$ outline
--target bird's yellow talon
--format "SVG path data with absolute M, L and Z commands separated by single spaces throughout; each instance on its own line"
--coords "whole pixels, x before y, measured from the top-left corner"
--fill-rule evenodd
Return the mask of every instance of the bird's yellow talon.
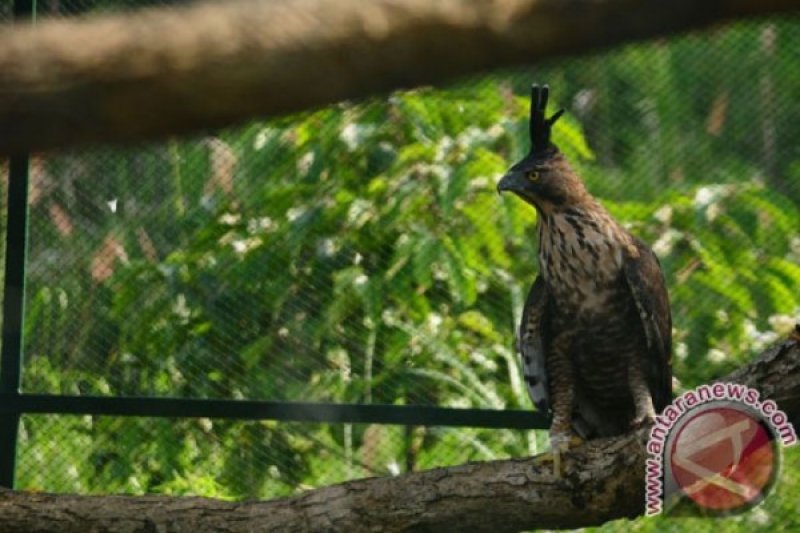
M 551 452 L 553 459 L 553 474 L 555 478 L 562 478 L 562 455 L 568 451 L 573 442 L 577 437 L 570 434 L 555 434 L 550 437 L 551 448 Z

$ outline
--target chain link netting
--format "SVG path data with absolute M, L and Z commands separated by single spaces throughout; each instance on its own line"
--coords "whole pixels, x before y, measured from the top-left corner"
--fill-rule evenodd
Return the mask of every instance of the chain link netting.
M 424 88 L 183 139 L 129 148 L 101 148 L 32 156 L 30 199 L 30 243 L 25 328 L 23 391 L 54 394 L 281 400 L 532 409 L 520 377 L 513 335 L 525 295 L 536 274 L 535 212 L 517 200 L 496 195 L 496 179 L 527 150 L 527 97 L 531 81 L 550 83 L 555 104 L 568 109 L 553 135 L 596 197 L 634 233 L 652 245 L 665 269 L 674 315 L 674 371 L 681 390 L 725 374 L 786 333 L 800 317 L 800 150 L 794 140 L 800 136 L 800 24 L 794 20 L 768 20 L 619 48 L 604 53 L 472 78 L 445 88 Z M 534 453 L 543 445 L 545 434 L 515 430 L 31 415 L 23 417 L 17 478 L 19 488 L 84 493 L 155 492 L 236 498 L 277 496 L 353 478 Z M 800 486 L 795 470 L 787 467 L 777 491 L 762 508 L 737 520 L 742 528 L 798 523 L 789 493 Z M 66 16 L 134 6 L 134 2 L 39 2 L 39 17 Z M 0 2 L 0 19 L 10 19 L 10 1 Z

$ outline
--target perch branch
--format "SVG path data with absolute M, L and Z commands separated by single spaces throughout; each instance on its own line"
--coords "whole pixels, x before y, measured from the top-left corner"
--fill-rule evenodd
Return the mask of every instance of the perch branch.
M 735 18 L 764 15 L 800 9 L 800 0 L 673 0 L 669 2 L 646 0 L 341 0 L 243 1 L 239 0 L 68 20 L 44 20 L 33 26 L 3 27 L 0 33 L 0 155 L 65 147 L 83 143 L 140 141 L 231 125 L 248 119 L 279 115 L 398 89 L 437 83 L 489 69 L 532 63 L 563 54 L 583 53 L 610 45 L 704 27 Z
M 621 437 L 591 441 L 566 454 L 565 475 L 560 481 L 551 477 L 552 467 L 542 456 L 469 464 L 406 474 L 398 477 L 368 478 L 313 490 L 291 497 L 272 501 L 235 503 L 196 497 L 140 496 L 82 496 L 0 491 L 0 529 L 4 531 L 33 531 L 62 533 L 92 531 L 136 532 L 153 531 L 343 531 L 356 532 L 435 531 L 469 531 L 497 533 L 542 528 L 573 528 L 600 524 L 613 519 L 636 517 L 644 511 L 644 430 Z M 800 419 L 800 342 L 794 338 L 769 349 L 751 363 L 723 379 L 757 388 L 766 397 L 774 399 L 796 426 Z

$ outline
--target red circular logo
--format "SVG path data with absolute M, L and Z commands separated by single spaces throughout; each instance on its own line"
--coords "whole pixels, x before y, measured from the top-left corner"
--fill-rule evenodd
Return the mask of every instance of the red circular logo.
M 680 489 L 700 506 L 710 511 L 727 512 L 750 507 L 760 502 L 766 494 L 775 478 L 778 465 L 778 456 L 774 446 L 774 436 L 761 419 L 741 408 L 719 406 L 706 409 L 689 418 L 681 427 L 672 443 L 670 454 L 670 461 L 674 478 Z

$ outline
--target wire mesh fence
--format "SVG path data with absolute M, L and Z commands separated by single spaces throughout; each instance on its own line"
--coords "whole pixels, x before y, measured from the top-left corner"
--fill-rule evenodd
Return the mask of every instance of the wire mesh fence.
M 131 493 L 161 493 L 210 495 L 232 499 L 270 497 L 362 477 L 396 475 L 404 471 L 508 456 L 509 452 L 497 446 L 488 449 L 483 442 L 488 438 L 511 447 L 519 445 L 512 431 L 468 428 L 418 427 L 376 424 L 330 425 L 295 423 L 252 422 L 200 419 L 145 418 L 48 415 L 25 416 L 20 442 L 23 451 L 19 463 L 18 486 L 28 490 L 58 490 L 64 492 L 100 494 Z M 447 448 L 449 453 L 432 452 L 436 447 Z M 49 446 L 38 445 L 44 439 L 52 439 Z M 397 453 L 402 442 L 404 453 Z
M 800 24 L 793 19 L 731 25 L 708 32 L 619 48 L 605 53 L 467 79 L 446 88 L 424 88 L 163 143 L 117 149 L 99 148 L 33 156 L 31 167 L 29 260 L 24 339 L 23 391 L 56 394 L 313 401 L 531 410 L 513 343 L 524 296 L 536 274 L 535 212 L 515 199 L 496 196 L 496 179 L 527 150 L 527 97 L 531 81 L 550 82 L 555 105 L 568 109 L 553 135 L 591 190 L 617 218 L 654 248 L 664 267 L 674 311 L 674 373 L 685 388 L 704 382 L 741 365 L 800 320 L 800 152 L 794 140 L 800 135 Z M 270 497 L 348 479 L 536 452 L 544 444 L 541 432 L 460 428 L 28 415 L 22 419 L 18 487 L 50 491 L 200 494 L 227 498 Z M 758 512 L 740 520 L 742 527 L 797 523 L 786 495 L 800 480 L 789 467 L 775 496 Z M 39 2 L 39 16 L 66 16 L 133 6 L 134 2 Z M 9 19 L 11 2 L 0 2 L 0 18 Z

